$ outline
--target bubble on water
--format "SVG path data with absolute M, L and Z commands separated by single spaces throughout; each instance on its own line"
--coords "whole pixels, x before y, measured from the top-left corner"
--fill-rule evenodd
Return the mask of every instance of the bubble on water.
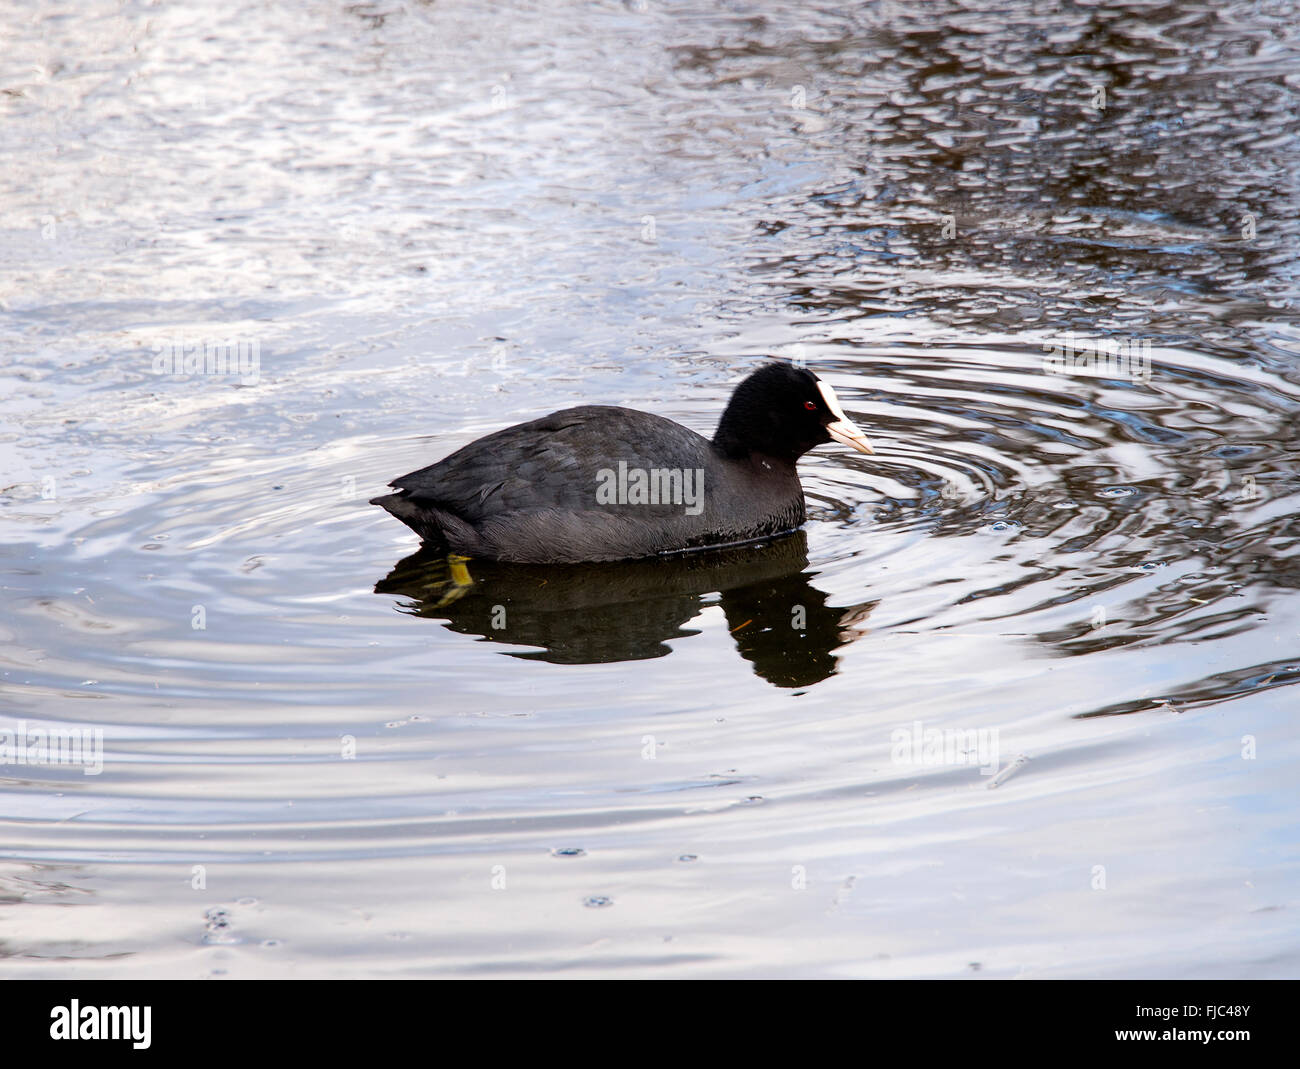
M 203 937 L 203 942 L 210 945 L 217 944 L 231 944 L 239 942 L 238 938 L 232 933 L 230 918 L 226 909 L 222 907 L 212 907 L 205 912 L 205 925 Z
M 591 908 L 602 908 L 612 906 L 613 902 L 611 897 L 600 895 L 594 895 L 586 897 L 583 901 L 584 906 Z
M 1156 560 L 1145 562 L 1136 566 L 1135 570 L 1145 572 L 1153 572 L 1159 569 L 1166 567 L 1168 562 Z
M 678 856 L 677 861 L 685 863 L 693 862 L 698 860 L 698 855 L 692 854 L 683 854 Z
M 559 848 L 552 850 L 552 856 L 559 857 L 582 857 L 587 855 L 585 849 L 576 847 L 570 847 L 568 848 Z
M 998 533 L 1010 531 L 1020 531 L 1024 526 L 1018 521 L 1012 520 L 1000 520 L 987 525 L 984 530 Z
M 1097 493 L 1097 497 L 1116 499 L 1136 496 L 1139 492 L 1136 487 L 1128 486 L 1111 486 L 1101 490 Z

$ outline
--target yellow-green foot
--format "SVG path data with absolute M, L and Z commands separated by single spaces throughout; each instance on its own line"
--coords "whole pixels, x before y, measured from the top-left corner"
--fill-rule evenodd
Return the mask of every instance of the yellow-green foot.
M 467 563 L 471 558 L 455 554 L 448 554 L 447 560 L 450 572 L 451 582 L 445 594 L 436 604 L 436 608 L 442 608 L 456 601 L 465 595 L 474 584 L 467 567 Z

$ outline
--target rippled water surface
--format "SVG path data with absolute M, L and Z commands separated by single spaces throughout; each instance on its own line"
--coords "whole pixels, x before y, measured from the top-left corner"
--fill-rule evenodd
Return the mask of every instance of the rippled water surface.
M 0 974 L 11 977 L 276 976 L 1297 976 L 1300 617 L 1300 198 L 1300 14 L 1293 4 L 749 4 L 99 3 L 3 7 L 0 199 L 0 741 L 71 727 L 102 735 L 102 768 L 0 751 Z M 811 518 L 802 533 L 766 545 L 654 563 L 552 568 L 468 563 L 468 582 L 368 500 L 389 480 L 502 426 L 584 401 L 646 408 L 709 434 L 737 379 L 771 354 L 802 361 L 832 383 L 878 455 L 821 447 L 801 465 Z M 233 341 L 258 358 L 238 376 L 174 373 L 167 347 Z

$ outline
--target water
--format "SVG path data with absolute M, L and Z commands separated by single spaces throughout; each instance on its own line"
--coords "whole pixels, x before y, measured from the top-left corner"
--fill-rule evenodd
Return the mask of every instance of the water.
M 1060 6 L 683 4 L 350 4 L 5 3 L 0 495 L 0 730 L 100 730 L 103 770 L 62 762 L 0 765 L 0 976 L 1297 976 L 1295 817 L 1300 748 L 1291 729 L 1300 664 L 1297 102 L 1297 13 L 1291 4 Z M 487 431 L 582 401 L 643 407 L 709 433 L 736 380 L 765 354 L 801 359 L 832 383 L 879 455 L 823 447 L 802 464 L 811 518 L 803 533 L 768 545 L 654 565 L 542 569 L 470 563 L 468 592 L 367 497 Z M 232 343 L 249 361 L 239 375 L 160 373 L 173 347 Z M 1105 346 L 1118 354 L 1095 375 L 1061 357 Z M 925 732 L 949 732 L 933 763 Z

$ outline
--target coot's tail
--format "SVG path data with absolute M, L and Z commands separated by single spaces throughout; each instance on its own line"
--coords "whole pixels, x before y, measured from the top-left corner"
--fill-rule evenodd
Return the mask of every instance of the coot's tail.
M 436 549 L 450 549 L 443 525 L 444 513 L 440 510 L 422 505 L 400 491 L 371 499 L 369 503 L 382 507 L 417 533 L 428 547 Z

